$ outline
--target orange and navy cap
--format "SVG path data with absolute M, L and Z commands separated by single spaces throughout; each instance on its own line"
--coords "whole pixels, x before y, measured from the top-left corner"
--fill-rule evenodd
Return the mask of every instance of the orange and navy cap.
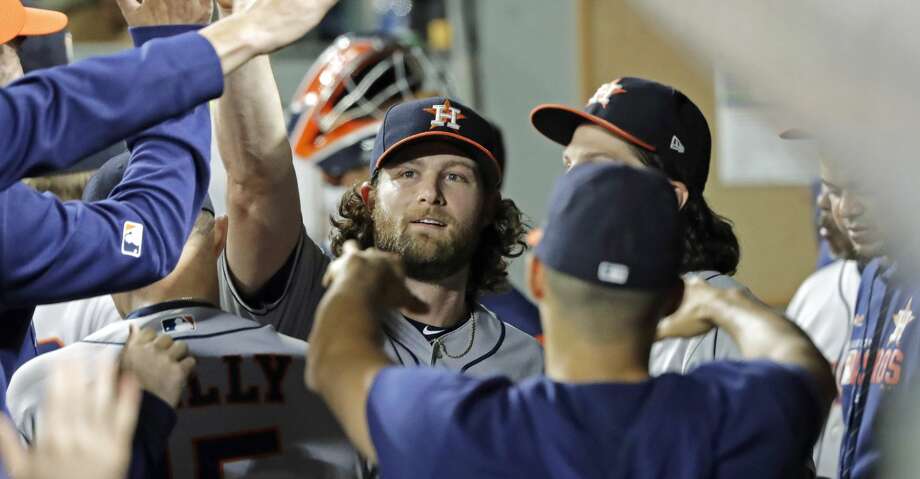
M 469 153 L 469 157 L 478 163 L 488 184 L 492 187 L 497 187 L 501 183 L 502 171 L 496 158 L 498 150 L 498 139 L 495 127 L 473 110 L 453 100 L 443 97 L 434 97 L 425 99 L 409 101 L 391 107 L 387 112 L 376 138 L 372 155 L 371 171 L 372 175 L 397 151 L 406 145 L 423 141 L 439 141 L 448 142 L 459 147 Z
M 60 12 L 24 7 L 20 0 L 0 0 L 0 44 L 4 44 L 18 36 L 25 36 L 44 35 L 54 33 L 64 29 L 68 21 L 66 15 Z
M 680 280 L 680 270 L 683 253 L 683 234 L 673 187 L 660 172 L 650 169 L 639 169 L 612 162 L 598 162 L 579 165 L 557 179 L 548 204 L 548 216 L 541 233 L 536 233 L 528 240 L 536 242 L 534 253 L 543 263 L 555 270 L 586 282 L 610 288 L 623 288 L 658 291 L 675 286 Z
M 686 96 L 675 88 L 652 81 L 639 78 L 624 77 L 602 85 L 590 99 L 583 110 L 557 104 L 545 104 L 537 106 L 531 113 L 531 122 L 540 133 L 556 143 L 568 145 L 578 127 L 585 124 L 593 124 L 642 149 L 656 154 L 662 160 L 665 174 L 674 180 L 685 182 L 691 194 L 702 194 L 708 176 L 711 148 L 711 136 L 707 121 L 697 106 Z

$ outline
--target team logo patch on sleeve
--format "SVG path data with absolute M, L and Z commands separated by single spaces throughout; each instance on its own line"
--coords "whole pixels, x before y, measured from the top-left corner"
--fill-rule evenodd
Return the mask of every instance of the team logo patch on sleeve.
M 182 316 L 174 317 L 161 320 L 161 325 L 163 333 L 168 333 L 175 332 L 175 333 L 195 331 L 197 328 L 196 323 L 193 317 L 189 315 L 184 315 Z
M 129 221 L 125 221 L 123 228 L 123 233 L 121 247 L 121 252 L 123 255 L 130 256 L 137 258 L 141 256 L 143 239 L 144 226 L 142 224 Z

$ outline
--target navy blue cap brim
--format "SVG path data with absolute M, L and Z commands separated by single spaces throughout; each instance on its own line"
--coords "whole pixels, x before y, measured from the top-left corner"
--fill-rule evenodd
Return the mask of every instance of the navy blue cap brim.
M 490 151 L 482 145 L 468 138 L 458 134 L 442 131 L 434 130 L 432 131 L 424 132 L 409 136 L 392 145 L 381 154 L 374 166 L 374 170 L 379 169 L 388 158 L 393 155 L 396 151 L 409 144 L 416 143 L 422 141 L 435 139 L 440 140 L 447 140 L 460 146 L 470 150 L 473 154 L 475 160 L 485 166 L 492 186 L 497 187 L 500 183 L 502 176 L 502 171 L 496 159 Z
M 651 152 L 655 152 L 657 148 L 624 130 L 618 126 L 600 117 L 560 104 L 542 104 L 532 110 L 530 116 L 531 122 L 536 130 L 549 139 L 566 147 L 570 143 L 576 129 L 580 126 L 586 124 L 592 124 L 600 127 L 628 142 Z

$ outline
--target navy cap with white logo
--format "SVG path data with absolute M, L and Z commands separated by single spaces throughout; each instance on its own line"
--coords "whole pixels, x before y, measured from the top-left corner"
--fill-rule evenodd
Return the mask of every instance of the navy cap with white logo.
M 116 186 L 121 183 L 126 169 L 130 161 L 131 157 L 129 152 L 124 152 L 108 160 L 91 176 L 83 190 L 82 201 L 87 202 L 93 202 L 107 199 Z M 209 194 L 206 194 L 202 204 L 201 209 L 214 215 L 215 211 Z
M 548 205 L 548 218 L 539 237 L 534 254 L 545 264 L 554 270 L 591 283 L 613 288 L 625 288 L 645 290 L 664 290 L 678 283 L 683 252 L 683 237 L 676 198 L 673 188 L 666 178 L 654 170 L 634 168 L 620 164 L 603 162 L 579 165 L 557 180 Z
M 371 174 L 375 174 L 384 163 L 398 150 L 408 144 L 432 140 L 449 142 L 469 153 L 471 159 L 477 161 L 491 187 L 495 187 L 500 183 L 502 172 L 496 159 L 497 145 L 497 137 L 493 126 L 472 109 L 442 96 L 405 102 L 391 107 L 386 114 L 375 141 L 372 157 Z
M 565 105 L 553 104 L 538 105 L 531 113 L 531 122 L 539 132 L 556 143 L 568 145 L 571 141 L 575 131 L 580 125 L 593 124 L 638 147 L 658 155 L 664 163 L 665 173 L 669 176 L 680 175 L 675 179 L 685 183 L 691 194 L 702 194 L 708 176 L 711 148 L 711 136 L 707 121 L 697 106 L 683 93 L 672 87 L 640 78 L 624 77 L 602 85 L 588 102 L 583 111 Z

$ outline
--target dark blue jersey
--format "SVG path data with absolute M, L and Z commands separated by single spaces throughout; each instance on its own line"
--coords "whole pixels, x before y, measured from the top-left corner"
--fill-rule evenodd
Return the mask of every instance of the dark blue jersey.
M 688 375 L 667 374 L 639 383 L 562 384 L 540 377 L 514 385 L 505 378 L 479 379 L 426 368 L 386 368 L 378 375 L 370 392 L 367 409 L 370 432 L 377 453 L 382 478 L 601 478 L 792 478 L 803 470 L 824 419 L 814 392 L 804 371 L 765 362 L 714 362 L 701 366 Z
M 70 66 L 39 71 L 0 89 L 0 251 L 0 393 L 5 393 L 7 380 L 19 364 L 37 353 L 30 324 L 32 305 L 133 289 L 160 279 L 173 269 L 198 212 L 209 182 L 210 125 L 208 108 L 201 103 L 222 93 L 223 79 L 219 59 L 208 41 L 196 33 L 187 33 L 108 57 L 87 60 Z M 64 168 L 95 151 L 126 137 L 133 154 L 121 184 L 113 190 L 110 199 L 90 204 L 59 201 L 50 195 L 38 193 L 18 181 L 22 177 Z M 5 408 L 4 394 L 0 394 L 0 407 Z
M 886 410 L 893 394 L 903 389 L 902 385 L 911 383 L 917 372 L 917 365 L 920 358 L 920 331 L 914 322 L 920 310 L 912 303 L 915 296 L 920 300 L 920 289 L 915 282 L 899 278 L 895 267 L 886 265 L 885 261 L 876 258 L 864 268 L 858 295 L 850 340 L 845 358 L 841 380 L 844 431 L 840 454 L 840 479 L 878 477 L 879 442 L 874 430 L 880 415 Z

